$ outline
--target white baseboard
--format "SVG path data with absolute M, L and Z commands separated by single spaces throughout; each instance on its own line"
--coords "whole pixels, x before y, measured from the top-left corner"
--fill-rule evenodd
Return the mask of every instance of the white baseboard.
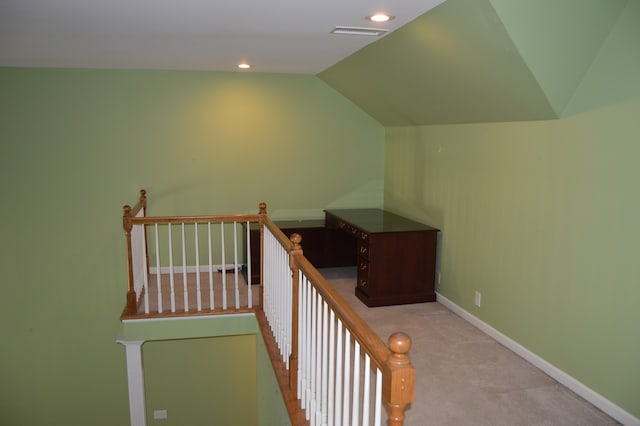
M 465 320 L 491 337 L 499 343 L 526 360 L 560 383 L 568 388 L 622 424 L 628 426 L 640 426 L 640 419 L 634 416 L 566 373 L 556 367 L 481 320 L 437 292 L 437 301 Z

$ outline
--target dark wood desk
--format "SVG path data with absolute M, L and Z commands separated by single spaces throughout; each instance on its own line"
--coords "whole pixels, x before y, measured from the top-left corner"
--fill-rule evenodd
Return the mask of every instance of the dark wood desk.
M 436 301 L 434 280 L 437 237 L 439 230 L 380 209 L 344 209 L 340 210 L 325 210 L 325 224 L 327 236 L 327 246 L 334 248 L 339 246 L 331 241 L 337 230 L 342 236 L 347 235 L 356 242 L 357 274 L 356 296 L 368 306 L 376 306 Z

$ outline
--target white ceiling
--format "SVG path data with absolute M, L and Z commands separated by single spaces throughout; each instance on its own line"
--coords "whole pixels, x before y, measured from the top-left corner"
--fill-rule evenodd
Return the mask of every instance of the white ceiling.
M 255 72 L 317 74 L 379 38 L 371 36 L 335 35 L 329 33 L 335 26 L 380 27 L 393 31 L 423 14 L 445 0 L 322 0 L 318 1 L 292 0 L 0 0 L 0 67 L 53 67 L 142 69 L 235 70 L 238 62 L 245 60 L 251 63 Z M 387 24 L 375 24 L 363 18 L 377 11 L 385 11 L 396 17 Z

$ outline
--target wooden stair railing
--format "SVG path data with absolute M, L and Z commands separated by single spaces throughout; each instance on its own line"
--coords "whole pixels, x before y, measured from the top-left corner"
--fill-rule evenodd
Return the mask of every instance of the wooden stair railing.
M 138 312 L 146 286 L 142 288 L 136 288 L 134 258 L 141 262 L 144 274 L 149 274 L 149 260 L 145 229 L 149 225 L 183 223 L 239 222 L 246 223 L 248 232 L 250 223 L 260 223 L 261 278 L 258 301 L 254 306 L 249 305 L 243 312 L 253 312 L 257 317 L 292 424 L 296 426 L 323 422 L 323 419 L 308 419 L 316 413 L 309 413 L 310 409 L 300 397 L 307 391 L 301 388 L 301 374 L 307 374 L 300 364 L 299 338 L 307 339 L 306 333 L 300 333 L 300 321 L 304 321 L 299 310 L 302 302 L 300 291 L 311 289 L 327 306 L 348 335 L 353 338 L 350 344 L 356 344 L 381 373 L 381 398 L 387 409 L 389 426 L 403 426 L 405 411 L 414 399 L 415 372 L 408 355 L 411 345 L 410 337 L 400 332 L 390 335 L 387 346 L 335 290 L 304 256 L 301 244 L 301 235 L 295 234 L 288 239 L 268 217 L 265 203 L 260 203 L 258 215 L 178 216 L 146 217 L 147 195 L 143 188 L 135 207 L 123 206 L 123 226 L 127 243 L 128 284 L 126 304 L 120 319 L 153 317 L 160 315 L 191 315 L 195 313 L 160 313 L 141 315 Z M 264 309 L 265 245 L 265 229 L 276 239 L 288 255 L 288 267 L 291 279 L 290 322 L 291 329 L 289 346 L 291 350 L 287 360 L 289 365 L 282 360 L 283 356 L 273 337 L 272 325 Z M 132 252 L 132 236 L 134 225 L 141 225 L 143 254 L 138 253 L 134 256 Z M 213 312 L 213 306 L 210 313 L 228 313 L 224 312 Z
M 123 208 L 123 226 L 125 233 L 127 252 L 128 285 L 125 307 L 121 315 L 122 319 L 252 312 L 254 305 L 260 306 L 260 294 L 257 298 L 249 282 L 245 282 L 240 276 L 243 263 L 242 256 L 250 257 L 249 247 L 243 253 L 239 240 L 243 232 L 237 232 L 242 225 L 247 233 L 247 243 L 250 224 L 260 223 L 260 214 L 246 214 L 191 216 L 147 216 L 147 192 L 141 189 L 139 201 L 132 207 L 126 204 Z M 232 232 L 233 246 L 225 245 L 225 229 Z M 191 288 L 194 280 L 197 287 Z M 252 262 L 246 262 L 249 268 Z M 251 276 L 250 268 L 247 277 Z
M 298 373 L 299 367 L 299 346 L 298 337 L 299 333 L 298 310 L 299 300 L 300 274 L 311 283 L 319 295 L 330 307 L 355 339 L 362 347 L 364 352 L 368 354 L 376 367 L 382 371 L 382 399 L 388 410 L 388 425 L 393 426 L 403 426 L 405 411 L 414 399 L 415 371 L 408 355 L 411 345 L 410 336 L 400 332 L 394 333 L 389 338 L 387 347 L 368 325 L 333 288 L 313 265 L 304 257 L 299 234 L 293 234 L 289 240 L 265 214 L 263 224 L 278 240 L 289 254 L 289 263 L 292 279 L 292 294 L 291 307 L 292 317 L 291 346 L 292 350 L 289 359 L 288 380 L 281 382 L 282 395 L 292 394 L 300 396 Z M 301 406 L 299 401 L 296 405 L 288 404 L 291 418 L 299 418 Z M 276 355 L 276 364 L 283 364 Z M 261 245 L 264 233 L 261 229 Z

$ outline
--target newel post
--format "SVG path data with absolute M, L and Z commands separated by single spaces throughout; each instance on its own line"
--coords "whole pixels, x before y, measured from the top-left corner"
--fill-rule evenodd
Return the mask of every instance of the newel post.
M 146 189 L 140 189 L 139 193 L 140 193 L 139 201 L 143 213 L 142 217 L 146 217 L 147 203 Z M 146 263 L 146 267 L 145 274 L 148 274 L 150 266 L 148 244 L 146 236 L 146 225 L 143 225 L 143 229 L 144 241 L 146 257 L 145 261 Z
M 139 192 L 140 194 L 139 201 L 140 201 L 143 212 L 144 213 L 143 216 L 146 216 L 147 202 L 146 191 L 145 189 L 141 189 Z
M 295 233 L 290 236 L 293 247 L 290 253 L 290 266 L 292 273 L 292 307 L 291 352 L 289 360 L 289 388 L 297 395 L 298 361 L 298 330 L 299 326 L 298 322 L 299 308 L 299 269 L 295 262 L 295 256 L 303 256 L 303 251 L 301 245 L 302 238 L 300 234 Z
M 128 288 L 126 300 L 126 306 L 125 310 L 127 314 L 135 314 L 137 310 L 137 297 L 135 292 L 133 272 L 132 251 L 132 243 L 131 238 L 132 226 L 132 219 L 131 208 L 128 204 L 123 207 L 123 227 L 125 231 L 127 250 L 128 276 Z
M 264 291 L 263 280 L 264 275 L 265 277 L 264 264 L 264 220 L 267 216 L 267 206 L 265 202 L 261 202 L 259 205 L 259 234 L 260 270 L 259 296 L 258 306 L 260 310 L 263 310 Z
M 407 354 L 411 347 L 411 339 L 407 334 L 400 332 L 396 332 L 389 337 L 388 344 L 392 353 L 386 361 L 385 366 L 389 374 L 389 378 L 383 385 L 383 397 L 389 407 L 389 426 L 402 426 L 404 421 L 404 413 L 407 408 L 414 398 L 415 378 L 415 371 Z

